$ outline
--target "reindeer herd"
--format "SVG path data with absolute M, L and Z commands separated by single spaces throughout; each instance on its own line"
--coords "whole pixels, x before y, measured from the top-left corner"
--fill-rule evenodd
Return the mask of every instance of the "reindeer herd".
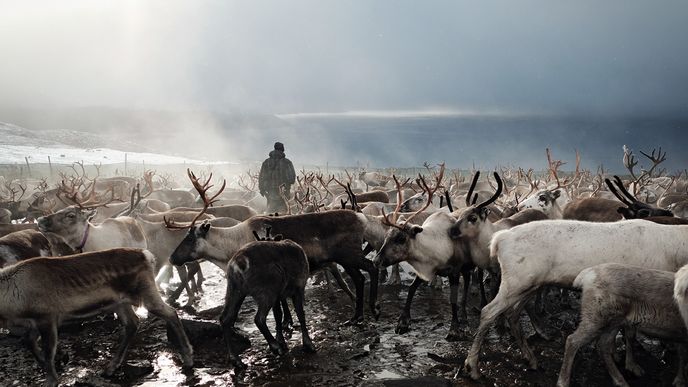
M 518 168 L 500 168 L 483 180 L 478 170 L 467 176 L 446 170 L 444 165 L 426 165 L 427 173 L 409 177 L 366 172 L 330 175 L 302 169 L 292 198 L 284 197 L 287 214 L 265 214 L 265 202 L 255 193 L 255 174 L 240 175 L 228 189 L 226 180 L 212 193 L 212 173 L 204 178 L 187 171 L 191 188 L 171 188 L 173 179 L 147 171 L 140 178 L 87 176 L 85 165 L 77 163 L 51 187 L 48 180 L 0 180 L 0 266 L 0 326 L 12 330 L 24 326 L 29 348 L 47 374 L 47 386 L 59 384 L 55 363 L 58 325 L 63 321 L 114 311 L 124 328 L 121 341 L 104 373 L 111 376 L 123 362 L 139 321 L 133 310 L 141 306 L 166 321 L 178 341 L 184 367 L 193 367 L 193 351 L 173 304 L 186 291 L 189 306 L 201 297 L 204 277 L 199 263 L 205 260 L 218 266 L 227 276 L 227 291 L 220 324 L 227 343 L 230 364 L 239 370 L 246 367 L 230 342 L 244 335 L 234 327 L 243 300 L 250 295 L 257 305 L 254 321 L 273 353 L 282 355 L 289 350 L 282 330 L 292 324 L 289 298 L 299 320 L 304 351 L 315 352 L 304 310 L 306 282 L 315 271 L 330 272 L 353 304 L 353 314 L 346 324 L 357 324 L 364 320 L 365 286 L 369 282 L 368 307 L 373 318 L 379 319 L 378 284 L 399 284 L 399 263 L 406 262 L 415 275 L 394 331 L 402 335 L 410 329 L 412 299 L 421 284 L 447 277 L 450 287 L 451 322 L 446 339 L 456 341 L 467 322 L 467 305 L 472 280 L 479 287 L 480 322 L 464 366 L 471 378 L 480 379 L 479 355 L 487 332 L 495 323 L 506 324 L 529 368 L 537 369 L 539 363 L 519 323 L 524 309 L 537 333 L 547 339 L 550 330 L 536 304 L 546 297 L 564 304 L 570 290 L 580 290 L 580 324 L 568 338 L 557 385 L 569 386 L 577 350 L 595 339 L 602 359 L 615 385 L 628 385 L 614 361 L 615 339 L 621 331 L 626 342 L 625 369 L 639 376 L 643 372 L 631 349 L 637 333 L 678 345 L 679 368 L 673 384 L 685 385 L 684 367 L 687 360 L 688 278 L 688 172 L 669 173 L 660 167 L 667 155 L 660 150 L 642 154 L 652 164 L 638 173 L 635 168 L 640 161 L 624 146 L 623 162 L 629 174 L 610 178 L 601 166 L 596 173 L 581 169 L 578 153 L 574 172 L 561 172 L 562 163 L 546 151 L 548 168 L 544 173 Z M 277 323 L 274 337 L 265 321 L 271 309 Z M 351 292 L 338 267 L 349 276 L 355 289 Z M 177 270 L 180 286 L 172 287 L 173 268 Z M 564 288 L 563 292 L 546 291 L 552 287 Z

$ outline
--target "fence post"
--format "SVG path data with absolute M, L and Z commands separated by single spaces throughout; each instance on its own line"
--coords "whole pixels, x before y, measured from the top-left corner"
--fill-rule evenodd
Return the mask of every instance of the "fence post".
M 50 156 L 48 156 L 49 168 L 50 172 L 50 176 L 53 177 L 53 172 L 51 160 Z
M 127 171 L 127 163 L 128 155 L 129 154 L 125 153 L 124 162 L 124 175 L 127 176 L 128 176 Z
M 27 177 L 30 177 L 31 176 L 31 172 L 29 163 L 28 158 L 29 157 L 25 156 L 25 160 L 27 167 Z

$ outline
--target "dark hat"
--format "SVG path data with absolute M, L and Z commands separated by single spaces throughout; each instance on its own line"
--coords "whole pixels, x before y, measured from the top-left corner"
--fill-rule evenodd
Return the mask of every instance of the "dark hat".
M 275 150 L 284 151 L 284 145 L 280 142 L 275 142 L 274 147 Z

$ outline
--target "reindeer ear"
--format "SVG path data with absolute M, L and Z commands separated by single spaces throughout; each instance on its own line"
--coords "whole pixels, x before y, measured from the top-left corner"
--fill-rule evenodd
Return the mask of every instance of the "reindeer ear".
M 96 215 L 97 211 L 97 209 L 90 209 L 92 210 L 88 210 L 86 214 L 87 218 L 88 222 L 89 221 Z
M 561 191 L 559 190 L 554 190 L 556 191 L 552 191 L 552 194 L 555 200 L 560 197 L 561 193 Z
M 634 217 L 631 211 L 627 208 L 623 207 L 619 207 L 617 210 L 618 213 L 622 214 L 622 215 L 624 219 L 634 219 Z
M 284 239 L 283 235 L 282 234 L 279 234 L 275 235 L 273 240 L 276 241 L 280 241 Z
M 199 228 L 200 235 L 205 236 L 208 232 L 210 230 L 211 224 L 208 222 L 204 222 Z
M 482 220 L 484 221 L 488 216 L 491 212 L 490 208 L 484 207 L 480 209 L 480 211 L 479 215 L 481 219 Z
M 459 226 L 459 222 L 456 222 L 455 224 L 450 227 L 449 232 L 450 239 L 451 239 L 455 240 L 460 238 L 461 236 L 461 231 Z
M 423 231 L 423 228 L 419 226 L 415 225 L 411 227 L 409 231 L 412 237 L 416 237 L 415 236 Z

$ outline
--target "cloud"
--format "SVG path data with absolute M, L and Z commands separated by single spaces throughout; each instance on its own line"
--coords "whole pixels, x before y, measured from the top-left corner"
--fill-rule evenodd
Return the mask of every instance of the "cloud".
M 688 114 L 688 85 L 688 51 L 688 4 L 681 1 L 648 2 L 619 0 L 604 2 L 588 0 L 566 3 L 554 3 L 541 0 L 480 2 L 460 1 L 368 1 L 328 2 L 316 0 L 276 1 L 129 1 L 69 0 L 57 2 L 45 1 L 7 2 L 0 17 L 0 47 L 4 47 L 0 70 L 0 106 L 34 107 L 113 106 L 131 108 L 183 109 L 275 113 L 417 110 L 438 106 L 455 110 L 617 115 L 638 114 L 653 115 Z

